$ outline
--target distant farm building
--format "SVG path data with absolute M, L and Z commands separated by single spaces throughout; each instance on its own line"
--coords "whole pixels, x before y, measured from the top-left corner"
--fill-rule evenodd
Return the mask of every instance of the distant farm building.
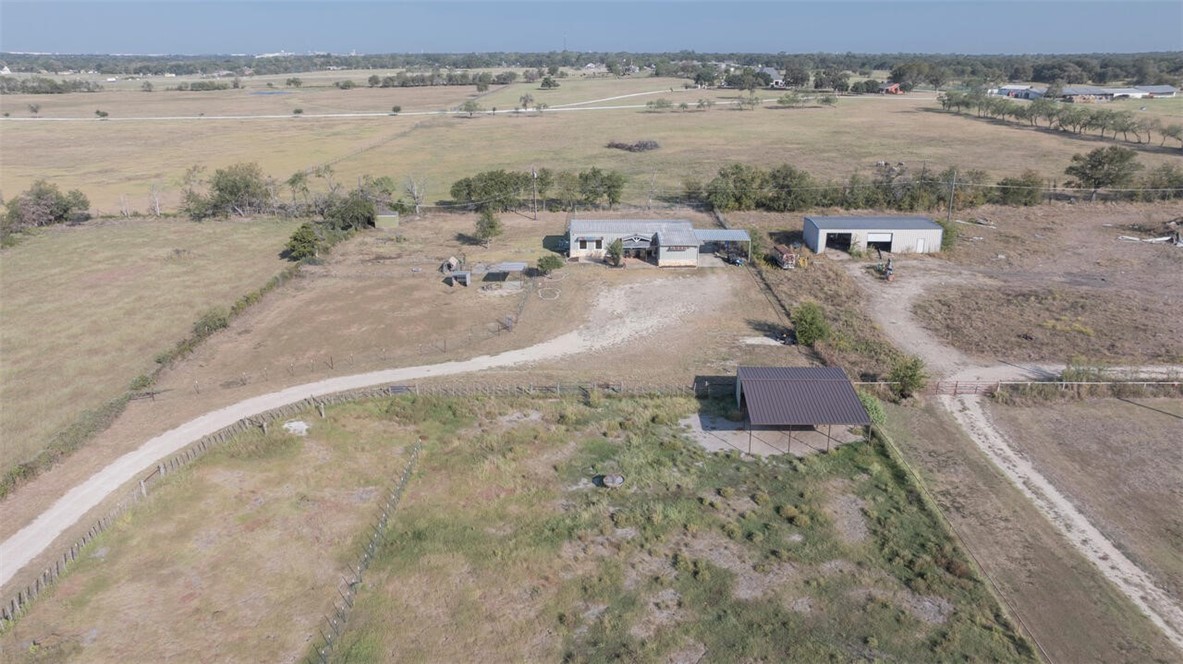
M 1146 93 L 1149 97 L 1156 98 L 1174 98 L 1178 93 L 1178 89 L 1170 85 L 1153 85 L 1149 86 L 1135 86 L 1135 88 Z
M 904 93 L 899 83 L 888 82 L 879 85 L 879 94 L 902 94 Z
M 820 431 L 824 425 L 826 441 L 833 440 L 832 427 L 870 426 L 871 420 L 849 379 L 841 369 L 836 367 L 738 367 L 736 383 L 736 403 L 745 415 L 751 437 L 775 433 L 788 433 L 787 451 L 791 450 L 794 431 Z
M 784 88 L 785 86 L 784 78 L 780 71 L 771 67 L 763 67 L 760 71 L 770 77 L 769 87 L 774 88 Z
M 855 248 L 861 250 L 876 249 L 893 253 L 935 253 L 940 251 L 944 228 L 928 217 L 900 217 L 816 216 L 805 217 L 803 234 L 806 245 L 817 254 L 824 253 L 829 248 L 848 250 Z
M 617 240 L 621 240 L 624 257 L 644 260 L 662 267 L 697 267 L 700 253 L 713 253 L 717 251 L 750 253 L 750 236 L 744 230 L 712 229 L 694 229 L 690 221 L 680 220 L 572 220 L 568 226 L 569 257 L 603 260 L 611 244 Z

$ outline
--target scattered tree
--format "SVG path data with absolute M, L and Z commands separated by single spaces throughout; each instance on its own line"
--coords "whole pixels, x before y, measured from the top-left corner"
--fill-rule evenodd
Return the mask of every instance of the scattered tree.
M 534 96 L 528 93 L 523 95 L 519 98 L 520 108 L 524 111 L 528 111 L 530 107 L 534 104 L 535 101 Z
M 294 87 L 298 88 L 302 86 L 303 82 L 300 78 L 296 77 L 292 77 L 285 80 L 285 85 L 289 87 Z
M 1136 161 L 1137 153 L 1132 149 L 1116 146 L 1093 149 L 1086 155 L 1076 154 L 1072 157 L 1071 162 L 1065 173 L 1075 179 L 1068 182 L 1068 186 L 1092 189 L 1091 200 L 1095 200 L 1099 189 L 1107 187 L 1120 187 L 1129 183 L 1143 166 Z
M 547 76 L 542 79 L 540 85 L 541 89 L 545 89 L 547 90 L 556 88 L 561 86 L 552 76 Z
M 305 109 L 301 108 L 294 108 L 292 112 L 293 112 L 294 115 L 302 115 Z
M 475 227 L 476 237 L 484 244 L 486 248 L 490 246 L 492 240 L 503 233 L 503 228 L 499 219 L 490 208 L 485 208 L 481 212 L 476 222 Z
M 483 110 L 482 106 L 475 100 L 470 99 L 464 102 L 458 109 L 462 112 L 467 113 L 470 118 L 474 116 L 474 114 Z
M 154 92 L 154 86 L 151 81 L 144 81 L 141 86 L 141 90 L 145 92 Z
M 31 103 L 27 104 L 27 108 L 32 115 L 38 115 L 41 109 L 41 105 L 37 103 Z
M 421 215 L 421 207 L 426 201 L 428 180 L 423 174 L 417 174 L 408 175 L 404 183 L 404 190 L 411 199 L 414 206 L 415 216 Z
M 72 190 L 63 194 L 56 184 L 52 184 L 45 180 L 36 180 L 28 190 L 7 201 L 3 230 L 3 235 L 30 228 L 66 222 L 76 218 L 84 218 L 89 207 L 89 200 L 80 190 Z
M 105 111 L 101 110 L 95 110 L 95 116 L 101 120 L 109 118 L 109 113 Z

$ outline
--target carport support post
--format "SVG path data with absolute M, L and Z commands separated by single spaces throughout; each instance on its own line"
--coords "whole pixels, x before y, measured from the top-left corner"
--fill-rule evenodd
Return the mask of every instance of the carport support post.
M 828 424 L 827 427 L 827 454 L 830 450 L 830 444 L 832 432 L 832 425 Z

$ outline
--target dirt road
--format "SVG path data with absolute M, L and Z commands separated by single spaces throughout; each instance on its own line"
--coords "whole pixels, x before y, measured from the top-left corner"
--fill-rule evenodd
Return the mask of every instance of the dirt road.
M 307 398 L 378 385 L 404 383 L 420 379 L 463 374 L 520 365 L 606 349 L 672 326 L 699 311 L 700 303 L 723 301 L 732 285 L 728 272 L 711 275 L 662 279 L 624 286 L 602 293 L 592 309 L 589 322 L 574 331 L 526 348 L 465 360 L 371 372 L 322 380 L 247 399 L 201 416 L 157 436 L 117 460 L 66 493 L 30 523 L 0 544 L 0 587 L 49 546 L 61 534 L 112 493 L 160 460 L 198 439 L 239 420 Z
M 1020 455 L 987 415 L 978 396 L 943 397 L 939 400 L 981 450 L 1032 502 L 1061 532 L 1070 543 L 1091 562 L 1129 599 L 1145 613 L 1176 647 L 1183 651 L 1183 604 L 1156 585 L 1149 575 L 1126 556 L 1107 538 L 1027 459 Z M 990 282 L 988 277 L 947 264 L 925 259 L 907 260 L 908 279 L 886 286 L 868 273 L 863 263 L 848 263 L 848 271 L 870 297 L 872 316 L 900 348 L 925 360 L 933 378 L 960 380 L 1037 380 L 1058 376 L 1064 365 L 1021 365 L 983 362 L 945 344 L 921 325 L 912 314 L 912 305 L 930 289 L 954 283 Z M 1179 374 L 1183 367 L 1148 367 L 1128 370 L 1151 375 Z

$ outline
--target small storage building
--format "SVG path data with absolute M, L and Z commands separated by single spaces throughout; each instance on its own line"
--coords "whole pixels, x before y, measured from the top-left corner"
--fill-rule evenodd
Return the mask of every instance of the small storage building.
M 944 228 L 928 217 L 902 217 L 814 216 L 805 217 L 803 232 L 806 245 L 817 254 L 824 253 L 829 247 L 844 250 L 855 248 L 865 251 L 869 248 L 900 254 L 907 253 L 935 253 L 940 251 Z

